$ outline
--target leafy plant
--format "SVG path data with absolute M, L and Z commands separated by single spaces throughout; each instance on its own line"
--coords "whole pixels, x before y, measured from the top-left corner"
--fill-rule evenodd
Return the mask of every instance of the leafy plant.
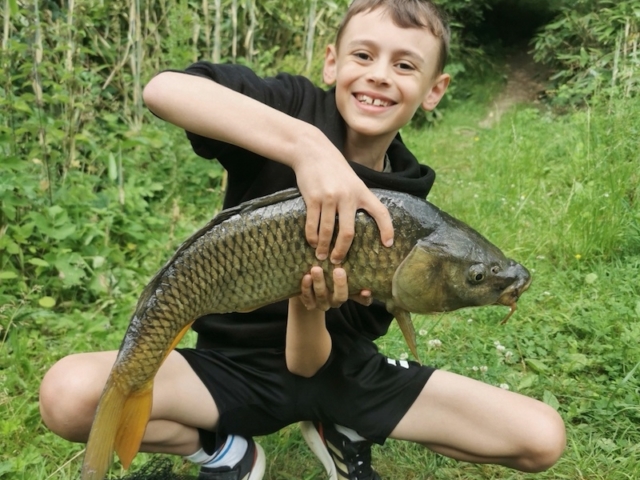
M 555 95 L 560 103 L 581 103 L 598 93 L 611 97 L 629 97 L 636 93 L 640 84 L 640 50 L 638 46 L 640 31 L 640 8 L 635 0 L 579 0 L 563 7 L 558 17 L 544 27 L 535 38 L 535 56 L 536 60 L 554 65 L 558 69 L 553 78 L 556 82 Z

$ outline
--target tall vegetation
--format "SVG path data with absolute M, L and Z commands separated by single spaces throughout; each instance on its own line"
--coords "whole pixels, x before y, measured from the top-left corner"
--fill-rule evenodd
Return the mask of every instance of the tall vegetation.
M 611 98 L 635 96 L 640 89 L 640 6 L 636 0 L 578 0 L 564 5 L 556 18 L 541 29 L 535 39 L 535 58 L 540 61 L 552 64 L 557 71 L 553 78 L 556 84 L 555 95 L 562 103 L 581 103 L 599 93 Z
M 281 69 L 318 76 L 319 52 L 331 40 L 348 0 L 294 0 L 284 3 L 276 0 L 160 0 L 121 0 L 110 2 L 99 0 L 2 0 L 3 23 L 0 63 L 5 74 L 0 81 L 0 160 L 3 172 L 0 184 L 0 276 L 5 282 L 3 303 L 25 297 L 49 308 L 56 302 L 93 301 L 102 293 L 131 287 L 127 282 L 144 260 L 135 247 L 154 228 L 164 233 L 170 219 L 159 220 L 153 213 L 175 203 L 176 208 L 197 208 L 199 197 L 208 206 L 200 209 L 208 215 L 217 204 L 201 193 L 208 190 L 218 191 L 220 172 L 216 165 L 190 161 L 182 134 L 153 120 L 142 104 L 142 89 L 146 81 L 159 70 L 184 67 L 199 59 L 249 64 L 261 74 L 272 74 Z M 477 23 L 481 18 L 482 1 L 474 6 L 463 0 L 450 0 L 445 4 L 454 17 Z M 453 50 L 453 70 L 464 71 L 461 52 L 465 48 L 457 35 Z M 175 187 L 184 180 L 188 189 Z M 461 33 L 460 23 L 454 22 L 455 30 Z M 180 193 L 191 200 L 183 204 Z

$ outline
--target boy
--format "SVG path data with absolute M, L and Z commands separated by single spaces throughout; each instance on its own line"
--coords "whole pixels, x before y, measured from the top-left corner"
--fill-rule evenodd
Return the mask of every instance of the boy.
M 476 381 L 409 362 L 394 365 L 378 352 L 372 340 L 386 333 L 392 317 L 364 291 L 355 302 L 346 301 L 344 270 L 335 270 L 335 293 L 328 292 L 317 268 L 302 280 L 303 294 L 297 299 L 272 305 L 247 314 L 209 315 L 193 324 L 199 335 L 196 349 L 179 349 L 171 353 L 156 376 L 152 415 L 142 444 L 143 451 L 180 454 L 202 465 L 200 478 L 259 480 L 264 472 L 264 454 L 251 437 L 272 432 L 303 419 L 303 434 L 335 479 L 379 479 L 370 464 L 370 441 L 381 443 L 389 436 L 419 442 L 440 453 L 466 461 L 497 463 L 529 472 L 551 467 L 564 449 L 564 425 L 555 411 L 542 403 Z M 185 129 L 196 153 L 206 158 L 216 158 L 229 171 L 225 208 L 243 201 L 297 185 L 307 205 L 306 235 L 318 258 L 340 263 L 350 246 L 356 209 L 364 208 L 376 219 L 384 245 L 392 244 L 393 232 L 388 213 L 367 187 L 394 189 L 425 197 L 434 181 L 434 171 L 418 163 L 397 134 L 418 108 L 434 109 L 448 86 L 449 76 L 443 73 L 449 35 L 444 20 L 428 0 L 357 0 L 350 6 L 333 45 L 327 48 L 323 79 L 336 88 L 325 92 L 299 76 L 284 75 L 262 80 L 244 66 L 197 63 L 184 72 L 162 72 L 148 83 L 143 97 L 154 114 Z M 40 399 L 43 419 L 53 431 L 72 441 L 86 441 L 96 405 L 117 352 L 101 352 L 68 356 L 52 367 L 43 380 Z M 336 213 L 340 216 L 336 246 L 329 251 Z

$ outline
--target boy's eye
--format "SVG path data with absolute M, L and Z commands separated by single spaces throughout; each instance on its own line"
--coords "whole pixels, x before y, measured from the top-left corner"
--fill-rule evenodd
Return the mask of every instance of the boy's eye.
M 357 52 L 353 54 L 355 55 L 354 56 L 362 60 L 366 60 L 370 59 L 370 55 L 364 52 Z
M 404 62 L 401 62 L 397 64 L 398 68 L 402 70 L 415 70 L 414 66 L 412 64 Z

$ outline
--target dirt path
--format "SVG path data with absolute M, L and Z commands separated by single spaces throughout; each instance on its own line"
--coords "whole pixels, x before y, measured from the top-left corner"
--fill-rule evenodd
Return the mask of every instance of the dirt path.
M 516 104 L 521 103 L 537 103 L 539 94 L 545 89 L 545 81 L 548 75 L 548 69 L 534 61 L 532 56 L 524 49 L 516 53 L 512 54 L 507 57 L 507 61 L 508 71 L 507 76 L 508 80 L 504 90 L 496 97 L 488 114 L 478 125 L 482 128 L 489 128 L 499 121 L 503 113 Z

